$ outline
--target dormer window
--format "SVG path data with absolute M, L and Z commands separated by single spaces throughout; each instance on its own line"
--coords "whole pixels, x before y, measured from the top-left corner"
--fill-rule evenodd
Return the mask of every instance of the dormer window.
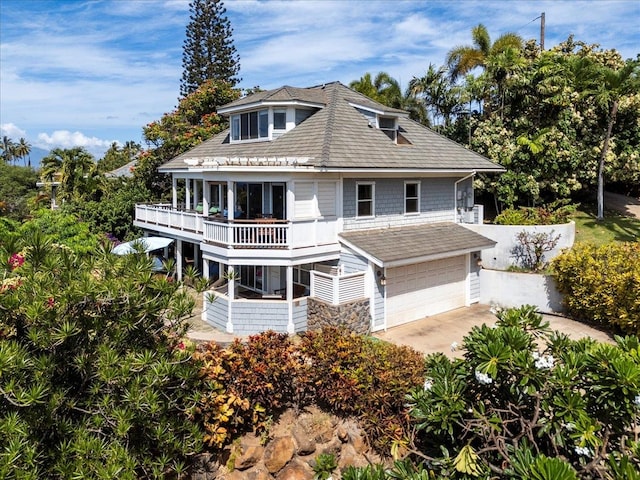
M 268 137 L 269 124 L 268 119 L 268 112 L 267 108 L 262 110 L 234 115 L 231 116 L 231 139 L 234 141 L 256 139 L 267 139 Z
M 396 142 L 397 138 L 397 134 L 396 119 L 395 117 L 388 117 L 378 116 L 378 123 L 379 127 L 392 141 Z

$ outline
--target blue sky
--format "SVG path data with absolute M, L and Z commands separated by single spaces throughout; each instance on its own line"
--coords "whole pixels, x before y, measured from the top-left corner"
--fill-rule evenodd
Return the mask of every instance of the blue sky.
M 16 140 L 25 136 L 32 145 L 42 148 L 84 146 L 99 158 L 112 142 L 142 141 L 142 127 L 177 106 L 182 68 L 182 46 L 189 15 L 189 0 L 0 0 L 0 133 Z M 227 15 L 234 30 L 233 39 L 240 58 L 241 87 L 275 88 L 282 85 L 309 86 L 337 80 L 347 84 L 367 73 L 387 72 L 405 87 L 412 77 L 423 75 L 429 64 L 442 65 L 447 51 L 456 45 L 469 44 L 471 27 L 484 22 L 493 39 L 505 32 L 516 32 L 526 39 L 539 37 L 539 13 L 546 12 L 546 48 L 556 45 L 572 34 L 579 40 L 619 50 L 626 59 L 640 54 L 640 0 L 561 1 L 491 1 L 469 0 L 448 1 L 326 0 L 226 0 Z

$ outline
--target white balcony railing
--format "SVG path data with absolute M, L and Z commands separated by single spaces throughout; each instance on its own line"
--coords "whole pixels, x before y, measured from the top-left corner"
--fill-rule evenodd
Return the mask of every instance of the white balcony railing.
M 203 220 L 204 227 L 203 240 L 211 242 L 225 244 L 237 248 L 288 248 L 290 245 L 290 222 L 283 220 L 274 220 L 267 223 L 258 219 L 254 220 L 237 220 L 233 221 L 215 220 Z
M 337 224 L 336 220 L 314 219 L 301 220 L 293 222 L 279 219 L 228 220 L 223 218 L 205 216 L 195 211 L 174 208 L 169 204 L 156 204 L 152 205 L 140 204 L 135 207 L 135 219 L 138 224 L 146 224 L 191 232 L 202 236 L 202 241 L 237 248 L 263 248 L 286 249 L 332 244 L 337 242 Z
M 188 231 L 200 234 L 203 232 L 203 216 L 193 211 L 188 211 L 175 209 L 169 204 L 157 204 L 151 205 L 137 204 L 135 210 L 135 221 Z

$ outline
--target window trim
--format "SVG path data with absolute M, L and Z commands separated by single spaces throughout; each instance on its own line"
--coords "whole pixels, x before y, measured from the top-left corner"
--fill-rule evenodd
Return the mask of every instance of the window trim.
M 421 190 L 421 181 L 410 180 L 404 182 L 404 215 L 419 215 L 421 212 L 420 206 Z M 416 185 L 417 189 L 416 190 L 416 197 L 408 197 L 407 192 L 407 185 Z M 416 201 L 416 211 L 407 211 L 407 201 L 411 199 Z
M 231 115 L 230 120 L 230 138 L 231 142 L 252 142 L 270 140 L 269 129 L 270 125 L 269 116 L 269 109 L 262 108 L 262 109 L 248 111 Z M 251 115 L 256 114 L 256 137 L 251 137 Z M 247 121 L 246 126 L 248 138 L 242 138 L 243 126 L 243 116 L 246 116 Z M 263 132 L 263 134 L 266 130 L 266 135 L 261 137 L 260 132 L 261 134 L 260 122 L 263 118 L 267 124 L 262 126 L 267 128 Z
M 360 181 L 356 183 L 356 202 L 355 215 L 356 219 L 369 219 L 375 217 L 375 182 L 371 181 Z M 359 208 L 360 202 L 371 202 L 371 215 L 359 215 Z M 359 192 L 360 186 L 371 186 L 371 199 L 360 199 Z

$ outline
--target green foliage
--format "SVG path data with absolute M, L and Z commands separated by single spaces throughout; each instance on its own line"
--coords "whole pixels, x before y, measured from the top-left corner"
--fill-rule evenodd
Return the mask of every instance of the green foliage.
M 572 214 L 576 211 L 576 205 L 572 204 L 566 204 L 566 202 L 555 202 L 549 205 L 537 207 L 529 207 L 509 208 L 504 210 L 495 218 L 494 223 L 498 225 L 551 225 L 568 223 Z
M 315 460 L 315 465 L 313 466 L 314 476 L 314 480 L 326 480 L 330 478 L 332 472 L 338 467 L 337 462 L 334 454 L 330 453 L 321 453 Z
M 570 314 L 576 318 L 593 320 L 602 324 L 615 327 L 628 334 L 638 335 L 640 331 L 640 305 L 638 292 L 640 292 L 640 243 L 615 243 L 598 246 L 590 244 L 578 244 L 553 260 L 552 267 L 559 290 L 565 295 L 564 300 Z
M 422 450 L 422 458 L 428 458 L 425 468 L 435 469 L 448 478 L 478 477 L 555 479 L 602 478 L 615 471 L 606 461 L 611 454 L 626 459 L 622 470 L 636 471 L 640 465 L 633 442 L 627 440 L 637 420 L 640 407 L 640 344 L 636 337 L 617 338 L 617 345 L 604 344 L 588 339 L 573 341 L 558 333 L 549 333 L 548 327 L 532 307 L 497 311 L 498 319 L 494 327 L 474 327 L 464 340 L 464 359 L 449 360 L 440 354 L 427 357 L 427 380 L 423 388 L 414 389 L 408 398 L 419 435 L 416 439 Z M 452 476 L 446 451 L 455 452 L 454 466 L 458 473 Z
M 225 129 L 228 123 L 220 116 L 215 113 L 218 106 L 231 102 L 239 97 L 240 92 L 232 88 L 230 84 L 222 81 L 208 80 L 203 83 L 192 93 L 182 98 L 177 108 L 173 112 L 164 114 L 160 120 L 146 125 L 143 129 L 145 141 L 153 147 L 140 153 L 137 165 L 134 171 L 134 178 L 160 198 L 170 192 L 171 184 L 170 180 L 166 174 L 161 174 L 156 171 L 159 166 Z
M 202 376 L 210 385 L 200 401 L 199 414 L 206 431 L 206 440 L 211 446 L 222 447 L 238 432 L 254 429 L 263 433 L 268 426 L 268 415 L 275 415 L 289 407 L 299 409 L 314 402 L 336 413 L 358 416 L 375 447 L 382 451 L 388 450 L 393 441 L 409 436 L 404 398 L 405 393 L 423 381 L 423 362 L 420 354 L 406 347 L 399 347 L 334 328 L 326 328 L 317 332 L 307 332 L 294 344 L 288 335 L 266 332 L 249 338 L 246 344 L 236 342 L 224 350 L 214 344 L 208 344 L 195 355 L 203 364 Z
M 301 339 L 300 352 L 310 363 L 313 370 L 316 401 L 335 412 L 359 417 L 365 431 L 371 440 L 373 447 L 380 451 L 385 451 L 390 448 L 393 441 L 401 440 L 409 435 L 406 429 L 406 406 L 404 402 L 404 394 L 410 389 L 423 382 L 423 363 L 422 356 L 408 347 L 396 346 L 368 337 L 360 336 L 340 329 L 325 328 L 320 331 L 307 332 Z
M 180 90 L 181 96 L 186 96 L 192 93 L 207 80 L 214 80 L 228 83 L 232 88 L 240 81 L 236 76 L 240 68 L 238 55 L 233 44 L 231 23 L 226 16 L 226 11 L 222 0 L 192 0 L 189 5 L 190 21 L 186 29 L 186 39 L 183 46 L 183 57 L 182 61 L 183 71 Z
M 186 327 L 181 320 L 192 310 L 193 302 L 169 278 L 152 275 L 150 263 L 144 255 L 114 256 L 104 249 L 92 256 L 80 256 L 37 231 L 20 237 L 2 237 L 0 244 L 0 441 L 0 478 L 160 478 L 181 468 L 182 459 L 200 449 L 200 431 L 190 419 L 198 392 L 198 365 L 190 361 L 190 351 L 178 342 Z
M 122 147 L 114 142 L 105 153 L 103 158 L 97 162 L 97 168 L 102 174 L 119 168 L 133 161 L 141 151 L 142 149 L 141 145 L 132 141 L 128 141 Z
M 122 241 L 140 237 L 142 231 L 133 225 L 136 203 L 143 203 L 149 200 L 151 194 L 141 183 L 130 180 L 121 181 L 117 179 L 109 180 L 111 187 L 100 201 L 92 201 L 67 204 L 62 209 L 71 212 L 88 224 L 93 232 L 104 234 Z
M 12 166 L 4 163 L 0 163 L 0 177 L 2 180 L 0 183 L 0 216 L 11 218 L 17 220 L 22 220 L 28 215 L 29 211 L 28 203 L 37 193 L 36 183 L 38 179 L 36 172 L 29 167 Z
M 63 149 L 57 148 L 51 151 L 49 155 L 43 158 L 41 168 L 42 180 L 46 182 L 59 182 L 57 196 L 60 201 L 84 201 L 94 199 L 99 200 L 104 190 L 104 178 L 98 171 L 95 160 L 91 154 L 82 147 L 75 147 L 70 149 Z

